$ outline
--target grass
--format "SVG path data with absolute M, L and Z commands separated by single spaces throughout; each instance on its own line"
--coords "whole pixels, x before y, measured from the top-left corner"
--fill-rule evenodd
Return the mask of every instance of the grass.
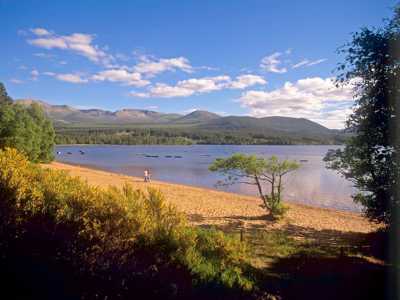
M 396 286 L 395 277 L 396 268 L 383 260 L 382 253 L 377 252 L 375 248 L 383 249 L 385 244 L 382 240 L 382 231 L 359 235 L 350 235 L 344 232 L 342 238 L 337 232 L 335 242 L 329 243 L 316 239 L 294 237 L 291 232 L 279 229 L 267 231 L 254 229 L 245 231 L 235 230 L 229 230 L 225 232 L 248 245 L 250 258 L 259 291 L 259 297 L 271 299 L 271 295 L 277 299 L 393 299 L 390 288 Z

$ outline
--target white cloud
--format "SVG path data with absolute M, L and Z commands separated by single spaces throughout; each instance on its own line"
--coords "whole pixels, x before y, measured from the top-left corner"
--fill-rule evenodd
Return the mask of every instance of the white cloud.
M 193 72 L 193 67 L 190 65 L 189 60 L 183 57 L 170 58 L 152 59 L 146 56 L 141 56 L 140 58 L 141 62 L 134 66 L 134 70 L 139 73 L 145 74 L 149 76 L 153 76 L 166 71 L 170 71 L 181 70 L 185 72 L 189 73 Z
M 87 83 L 89 79 L 83 78 L 78 74 L 58 74 L 54 77 L 61 81 L 63 81 L 71 83 Z
M 287 82 L 280 88 L 270 91 L 256 91 L 254 90 L 243 92 L 239 100 L 242 106 L 250 109 L 250 114 L 257 117 L 274 116 L 283 116 L 303 118 L 307 118 L 319 122 L 332 128 L 339 128 L 343 127 L 343 122 L 353 101 L 353 86 L 349 85 L 339 88 L 335 86 L 332 78 L 323 79 L 318 77 L 307 78 L 296 81 L 295 83 Z
M 38 78 L 40 74 L 36 69 L 34 69 L 30 72 L 31 78 L 31 80 L 36 81 Z
M 266 56 L 261 60 L 260 67 L 264 70 L 268 72 L 277 73 L 286 73 L 288 68 L 284 67 L 280 67 L 281 63 L 280 59 L 279 59 L 282 55 L 282 53 L 278 52 L 276 52 L 268 56 Z
M 295 69 L 304 66 L 311 66 L 319 64 L 327 60 L 328 59 L 320 59 L 313 61 L 311 61 L 307 59 L 304 59 L 299 62 L 291 66 Z
M 9 80 L 11 83 L 18 84 L 22 84 L 23 82 L 24 81 L 14 78 L 13 78 Z
M 244 75 L 237 76 L 235 81 L 230 82 L 230 87 L 234 89 L 244 89 L 251 86 L 256 85 L 258 84 L 263 85 L 267 84 L 267 81 L 262 77 L 257 75 L 248 74 Z
M 57 35 L 46 30 L 42 28 L 38 28 L 30 30 L 38 37 L 28 40 L 28 43 L 41 48 L 48 49 L 60 49 L 70 51 L 87 58 L 92 61 L 97 63 L 101 63 L 105 65 L 109 65 L 113 59 L 113 57 L 97 46 L 92 43 L 94 36 L 89 34 L 78 33 L 74 33 L 70 35 Z
M 178 86 L 189 90 L 193 90 L 194 92 L 203 93 L 209 92 L 222 89 L 225 85 L 224 83 L 229 82 L 231 77 L 224 75 L 220 76 L 210 77 L 197 78 L 194 78 L 178 82 Z
M 207 93 L 228 88 L 233 89 L 242 89 L 259 84 L 267 84 L 266 80 L 257 75 L 248 74 L 236 77 L 236 80 L 232 81 L 230 77 L 225 75 L 211 77 L 195 78 L 180 81 L 175 85 L 170 85 L 162 83 L 158 83 L 148 88 L 148 92 L 130 92 L 132 96 L 144 98 L 155 97 L 167 98 L 178 97 L 185 97 L 197 94 Z
M 31 32 L 38 36 L 43 36 L 52 35 L 50 34 L 52 33 L 47 30 L 43 28 L 33 28 L 35 29 L 30 29 Z
M 82 76 L 81 74 L 77 73 L 69 73 L 59 74 L 52 72 L 43 72 L 42 74 L 56 78 L 58 80 L 67 82 L 72 83 L 85 83 L 89 82 L 89 79 Z
M 169 85 L 162 83 L 158 83 L 148 89 L 148 92 L 143 93 L 141 92 L 131 92 L 132 97 L 133 96 L 145 98 L 152 97 L 168 98 L 177 97 L 185 97 L 190 96 L 196 94 L 207 93 L 213 91 L 219 90 L 225 87 L 230 81 L 230 76 L 216 76 L 214 77 L 193 78 L 189 79 L 180 81 L 174 86 Z
M 302 66 L 308 65 L 310 61 L 308 59 L 304 59 L 299 62 L 293 65 L 292 64 L 292 68 L 298 68 Z
M 117 82 L 122 83 L 122 84 L 131 86 L 140 87 L 147 85 L 151 82 L 148 81 L 143 79 L 140 73 L 136 72 L 130 72 L 124 69 L 112 69 L 108 70 L 102 71 L 92 76 L 93 81 L 104 81 Z
M 319 64 L 327 60 L 328 59 L 317 59 L 319 60 L 311 61 L 308 65 L 308 66 L 312 66 L 318 64 Z

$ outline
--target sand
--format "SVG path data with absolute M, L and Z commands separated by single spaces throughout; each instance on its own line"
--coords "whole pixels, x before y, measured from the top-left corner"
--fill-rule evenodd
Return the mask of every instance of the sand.
M 111 185 L 119 187 L 126 183 L 132 184 L 135 188 L 144 189 L 150 187 L 158 189 L 165 195 L 167 201 L 186 214 L 191 224 L 203 226 L 214 225 L 221 228 L 232 229 L 242 228 L 247 229 L 262 229 L 267 230 L 284 229 L 296 236 L 305 236 L 309 238 L 318 233 L 319 237 L 326 235 L 326 238 L 331 238 L 340 233 L 358 233 L 363 234 L 376 230 L 379 226 L 370 222 L 358 213 L 341 211 L 332 209 L 327 209 L 286 202 L 290 209 L 284 219 L 277 222 L 268 219 L 267 212 L 260 207 L 261 201 L 258 197 L 247 196 L 208 189 L 156 181 L 145 183 L 142 178 L 133 177 L 120 174 L 102 171 L 79 166 L 65 164 L 56 162 L 44 166 L 52 169 L 65 170 L 73 176 L 78 176 L 85 180 L 92 185 L 104 187 Z

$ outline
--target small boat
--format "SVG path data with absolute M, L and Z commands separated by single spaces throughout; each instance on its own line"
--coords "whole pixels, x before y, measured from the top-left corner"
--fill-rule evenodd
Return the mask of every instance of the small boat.
M 85 154 L 85 152 L 81 150 L 79 150 L 80 154 L 83 155 Z
M 174 156 L 174 158 L 182 158 L 182 156 Z
M 68 150 L 67 154 L 71 155 L 72 153 L 73 152 L 69 152 Z
M 170 155 L 166 155 L 165 158 L 172 158 L 172 156 Z
M 301 162 L 308 162 L 308 160 L 303 159 L 301 160 L 299 161 Z
M 61 155 L 61 152 L 59 151 L 56 152 L 57 155 Z

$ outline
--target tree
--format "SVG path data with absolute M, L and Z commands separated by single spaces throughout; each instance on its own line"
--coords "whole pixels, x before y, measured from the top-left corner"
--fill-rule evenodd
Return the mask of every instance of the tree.
M 41 107 L 37 104 L 32 104 L 31 106 L 27 107 L 7 101 L 0 101 L 0 148 L 11 147 L 16 149 L 26 154 L 29 159 L 34 162 L 47 162 L 53 160 L 53 153 L 55 134 L 53 126 L 50 120 L 45 115 Z M 3 95 L 7 95 L 5 89 Z M 2 86 L 0 85 L 0 91 Z
M 235 154 L 225 159 L 221 158 L 216 159 L 210 167 L 209 166 L 210 171 L 219 172 L 225 176 L 225 184 L 231 184 L 240 183 L 254 185 L 257 187 L 259 195 L 263 203 L 263 207 L 267 209 L 273 217 L 278 218 L 283 215 L 285 209 L 281 202 L 282 193 L 284 184 L 282 180 L 283 176 L 299 168 L 301 166 L 296 161 L 286 160 L 280 161 L 275 155 L 267 159 L 261 158 L 254 155 Z M 265 193 L 265 184 L 269 185 L 270 189 L 269 193 Z
M 12 101 L 11 97 L 9 97 L 5 88 L 3 84 L 3 83 L 0 82 L 0 104 L 5 103 L 11 103 Z
M 345 62 L 339 66 L 340 73 L 337 80 L 338 84 L 355 83 L 355 104 L 352 113 L 347 121 L 347 127 L 356 134 L 347 141 L 343 150 L 330 151 L 325 158 L 328 167 L 337 170 L 347 178 L 351 180 L 360 192 L 354 196 L 354 200 L 364 206 L 366 215 L 372 220 L 390 225 L 399 221 L 395 214 L 400 209 L 399 188 L 399 176 L 400 172 L 399 151 L 400 119 L 399 121 L 400 94 L 400 7 L 398 7 L 392 20 L 386 23 L 383 28 L 372 30 L 365 28 L 353 35 L 352 41 L 338 51 L 346 55 Z

